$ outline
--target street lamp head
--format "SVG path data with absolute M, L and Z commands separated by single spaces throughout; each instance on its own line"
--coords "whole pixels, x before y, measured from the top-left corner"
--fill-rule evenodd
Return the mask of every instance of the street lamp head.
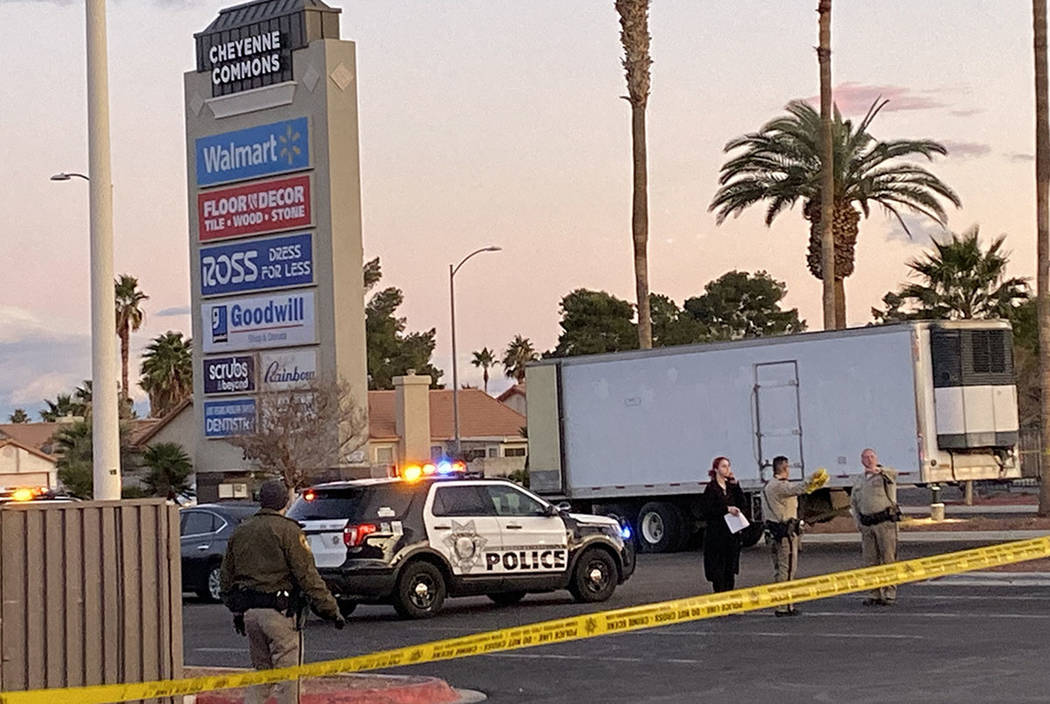
M 61 172 L 51 176 L 49 180 L 56 181 L 68 181 L 75 177 L 87 181 L 91 180 L 86 175 L 75 172 Z
M 493 245 L 486 248 L 482 251 L 493 252 L 502 251 L 502 247 Z

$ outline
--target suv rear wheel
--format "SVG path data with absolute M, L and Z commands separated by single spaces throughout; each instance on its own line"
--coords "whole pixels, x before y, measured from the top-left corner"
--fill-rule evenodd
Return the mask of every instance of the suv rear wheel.
M 398 614 L 404 618 L 421 619 L 435 616 L 441 608 L 446 595 L 446 587 L 444 578 L 440 570 L 429 562 L 417 561 L 408 564 L 401 572 L 394 595 L 393 604 Z
M 610 598 L 615 590 L 617 582 L 617 567 L 613 558 L 604 550 L 592 548 L 585 551 L 578 560 L 570 582 L 569 589 L 574 598 L 581 602 L 602 602 Z

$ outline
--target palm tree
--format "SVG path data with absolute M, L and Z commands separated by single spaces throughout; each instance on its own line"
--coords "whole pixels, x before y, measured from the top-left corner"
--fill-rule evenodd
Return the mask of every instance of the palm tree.
M 16 408 L 13 413 L 10 414 L 9 419 L 10 422 L 16 424 L 22 424 L 30 422 L 30 417 L 24 409 L 20 408 Z
M 832 222 L 835 246 L 834 274 L 837 300 L 844 305 L 836 305 L 837 323 L 846 324 L 843 280 L 854 272 L 855 246 L 861 213 L 867 218 L 874 203 L 895 217 L 909 235 L 910 230 L 900 211 L 912 212 L 945 225 L 946 215 L 941 198 L 959 207 L 961 201 L 954 191 L 929 171 L 916 164 L 900 161 L 904 157 L 917 154 L 927 158 L 948 152 L 944 146 L 931 140 L 910 140 L 878 141 L 867 131 L 872 121 L 887 101 L 875 101 L 859 125 L 843 119 L 836 108 L 833 123 L 835 199 Z M 788 115 L 772 120 L 758 131 L 730 141 L 724 151 L 746 150 L 722 164 L 720 186 L 708 210 L 717 211 L 718 224 L 761 201 L 768 201 L 765 220 L 768 226 L 782 211 L 803 199 L 803 216 L 810 221 L 810 238 L 807 263 L 814 277 L 823 278 L 822 255 L 820 174 L 823 160 L 819 150 L 820 116 L 810 105 L 796 100 L 787 106 Z
M 73 395 L 76 401 L 87 407 L 91 406 L 93 393 L 92 382 L 91 380 L 84 380 L 80 387 L 76 388 Z
M 501 364 L 504 366 L 506 377 L 515 379 L 518 384 L 525 382 L 525 370 L 528 363 L 539 358 L 530 340 L 520 335 L 516 335 L 505 350 Z
M 115 281 L 115 302 L 116 334 L 120 337 L 121 347 L 121 392 L 122 400 L 126 403 L 129 397 L 128 372 L 128 363 L 130 340 L 130 333 L 139 329 L 144 320 L 144 311 L 139 305 L 150 297 L 138 289 L 138 282 L 137 278 L 124 274 Z
M 147 347 L 142 356 L 140 386 L 148 394 L 150 403 L 150 416 L 161 417 L 165 415 L 186 398 L 192 394 L 192 362 L 191 341 L 183 338 L 182 332 L 169 331 L 156 337 Z
M 58 478 L 69 493 L 79 498 L 89 499 L 92 495 L 93 478 L 92 461 L 92 431 L 91 424 L 83 419 L 74 423 L 66 425 L 54 436 L 54 452 L 59 456 L 56 465 Z
M 985 250 L 979 242 L 979 228 L 975 226 L 960 235 L 953 234 L 944 241 L 933 240 L 933 249 L 908 263 L 909 271 L 918 281 L 906 284 L 895 294 L 888 294 L 884 299 L 890 311 L 873 311 L 877 319 L 888 321 L 903 319 L 961 319 L 1012 318 L 1016 307 L 1030 298 L 1026 279 L 1018 277 L 1006 278 L 1009 254 L 1003 251 L 1005 235 L 999 237 Z
M 188 478 L 192 471 L 192 461 L 180 444 L 169 442 L 165 442 L 149 446 L 143 454 L 143 464 L 149 471 L 144 481 L 148 491 L 154 496 L 169 497 L 188 488 Z
M 844 300 L 840 306 L 835 299 L 835 253 L 832 224 L 834 215 L 834 152 L 832 112 L 831 52 L 830 39 L 832 0 L 818 0 L 819 28 L 819 45 L 817 49 L 820 85 L 821 157 L 821 259 L 822 269 L 830 270 L 831 276 L 823 276 L 823 293 L 824 329 L 845 328 Z M 841 326 L 838 321 L 836 311 L 839 306 L 843 309 Z
M 632 233 L 637 302 L 639 348 L 646 349 L 652 348 L 652 339 L 649 294 L 647 252 L 648 232 L 647 192 L 646 117 L 647 100 L 650 92 L 650 68 L 652 61 L 649 52 L 651 38 L 648 29 L 649 0 L 615 0 L 615 6 L 620 18 L 622 44 L 626 55 L 622 62 L 625 72 L 632 118 L 631 126 L 632 144 L 633 180 Z
M 1041 454 L 1042 477 L 1038 512 L 1040 516 L 1050 515 L 1050 455 L 1047 451 L 1050 446 L 1050 361 L 1046 352 L 1050 349 L 1050 192 L 1050 108 L 1048 104 L 1047 45 L 1047 0 L 1033 0 L 1036 126 L 1036 201 L 1037 233 L 1037 308 L 1039 344 L 1042 352 L 1039 356 L 1042 422 L 1041 427 Z
M 60 419 L 69 416 L 79 417 L 84 418 L 87 413 L 87 407 L 84 403 L 74 400 L 70 394 L 58 394 L 55 401 L 44 400 L 48 408 L 39 412 L 41 419 L 46 422 L 56 422 Z
M 483 347 L 482 349 L 473 353 L 473 358 L 472 362 L 473 366 L 482 368 L 483 372 L 484 391 L 488 394 L 489 369 L 498 363 L 495 357 L 495 353 L 487 347 Z

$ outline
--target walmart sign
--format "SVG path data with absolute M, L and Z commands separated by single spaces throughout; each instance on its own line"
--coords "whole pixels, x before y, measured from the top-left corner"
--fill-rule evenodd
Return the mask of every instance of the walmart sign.
M 310 167 L 308 123 L 307 118 L 303 117 L 200 138 L 195 141 L 197 186 L 205 186 L 243 180 L 304 169 Z

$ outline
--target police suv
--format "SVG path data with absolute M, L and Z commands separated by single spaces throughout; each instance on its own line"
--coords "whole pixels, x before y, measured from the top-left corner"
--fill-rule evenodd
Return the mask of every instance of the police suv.
M 427 465 L 425 469 L 411 467 L 403 478 L 358 480 L 321 484 L 304 491 L 286 513 L 303 527 L 320 572 L 347 616 L 359 603 L 391 603 L 404 618 L 427 618 L 437 614 L 447 596 L 486 595 L 500 606 L 516 603 L 529 593 L 568 589 L 579 602 L 605 601 L 634 572 L 635 556 L 629 528 L 605 516 L 571 514 L 508 480 L 452 477 L 444 465 Z

